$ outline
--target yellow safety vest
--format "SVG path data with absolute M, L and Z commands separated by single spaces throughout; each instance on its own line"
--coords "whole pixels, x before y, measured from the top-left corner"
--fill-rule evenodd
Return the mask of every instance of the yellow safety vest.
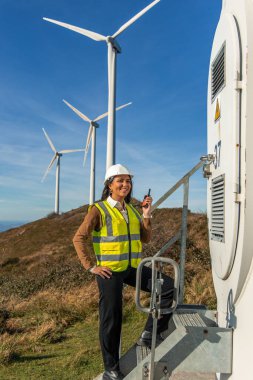
M 102 228 L 98 231 L 93 230 L 93 246 L 97 261 L 97 265 L 105 266 L 109 267 L 112 271 L 119 272 L 126 270 L 128 266 L 135 267 L 136 269 L 141 260 L 142 244 L 140 240 L 140 227 L 141 217 L 137 210 L 130 204 L 126 204 L 128 216 L 128 224 L 126 221 L 120 211 L 115 207 L 111 207 L 107 201 L 102 201 L 94 204 L 99 210 L 102 216 Z

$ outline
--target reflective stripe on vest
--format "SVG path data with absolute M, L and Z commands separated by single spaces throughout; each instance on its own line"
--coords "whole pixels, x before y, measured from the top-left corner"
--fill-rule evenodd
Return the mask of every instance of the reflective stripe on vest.
M 129 252 L 131 252 L 131 266 L 136 268 L 141 260 L 142 245 L 140 239 L 140 225 L 141 217 L 132 205 L 126 204 L 129 222 L 128 225 L 120 211 L 116 208 L 111 207 L 107 201 L 103 201 L 94 204 L 100 211 L 102 218 L 102 227 L 100 231 L 93 231 L 93 246 L 96 256 L 98 265 L 106 266 L 117 272 L 126 270 L 129 264 Z M 128 226 L 130 234 L 128 236 Z
M 104 242 L 119 242 L 128 241 L 129 239 L 128 235 L 123 235 L 119 236 L 94 236 L 93 238 L 93 242 L 97 243 Z M 131 240 L 140 240 L 140 234 L 131 234 Z

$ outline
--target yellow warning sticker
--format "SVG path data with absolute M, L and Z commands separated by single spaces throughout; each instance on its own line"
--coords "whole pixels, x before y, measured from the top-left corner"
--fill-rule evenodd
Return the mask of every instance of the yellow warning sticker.
M 217 99 L 216 103 L 215 118 L 215 123 L 219 118 L 220 120 L 221 115 L 220 110 L 219 100 Z

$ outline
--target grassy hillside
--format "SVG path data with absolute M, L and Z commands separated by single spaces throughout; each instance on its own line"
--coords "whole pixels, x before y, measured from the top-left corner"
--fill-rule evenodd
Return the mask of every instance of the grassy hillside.
M 72 237 L 88 211 L 86 206 L 57 216 L 53 214 L 47 217 L 0 234 L 0 267 L 1 271 L 0 282 L 0 379 L 91 379 L 102 370 L 101 360 L 97 337 L 98 320 L 97 309 L 97 290 L 93 275 L 84 271 L 78 260 L 72 244 Z M 185 303 L 203 303 L 211 308 L 215 308 L 215 299 L 211 276 L 207 234 L 207 221 L 205 215 L 189 213 L 188 222 L 186 273 L 186 286 Z M 153 235 L 152 242 L 144 246 L 144 256 L 150 256 L 156 253 L 180 228 L 181 216 L 181 209 L 159 209 L 154 212 L 152 223 L 153 227 Z M 136 312 L 133 302 L 134 292 L 129 287 L 125 291 L 124 300 L 123 352 L 133 343 L 142 329 L 146 316 Z M 179 244 L 175 244 L 165 255 L 179 261 Z

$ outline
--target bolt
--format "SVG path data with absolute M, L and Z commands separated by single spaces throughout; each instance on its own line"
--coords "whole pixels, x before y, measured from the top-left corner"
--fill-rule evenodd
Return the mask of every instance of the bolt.
M 148 377 L 149 370 L 147 365 L 144 365 L 143 369 L 143 373 L 144 377 Z

